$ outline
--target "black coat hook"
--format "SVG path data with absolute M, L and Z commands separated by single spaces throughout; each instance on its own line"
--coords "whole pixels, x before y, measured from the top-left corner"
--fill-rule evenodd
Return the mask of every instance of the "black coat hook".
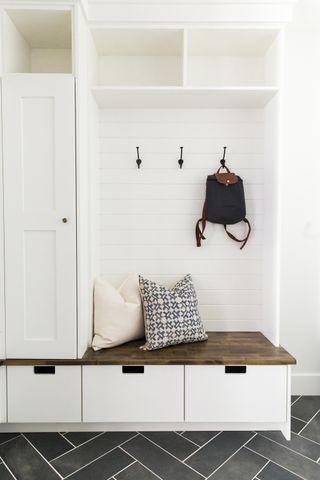
M 222 147 L 224 148 L 223 157 L 220 161 L 222 168 L 226 169 L 224 168 L 226 168 L 225 165 L 226 160 L 225 162 L 226 151 L 227 147 L 226 146 Z
M 137 153 L 137 158 L 136 162 L 138 167 L 139 170 L 140 168 L 140 164 L 141 166 L 142 161 L 139 156 L 139 146 L 136 147 Z
M 183 146 L 181 146 L 180 149 L 180 159 L 178 161 L 179 166 L 180 164 L 180 168 L 181 170 L 184 162 L 184 161 L 182 157 L 183 153 Z

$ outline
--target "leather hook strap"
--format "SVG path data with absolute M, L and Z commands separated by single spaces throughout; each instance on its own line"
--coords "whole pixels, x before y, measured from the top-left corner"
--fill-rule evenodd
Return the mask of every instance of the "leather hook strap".
M 200 247 L 201 245 L 201 240 L 205 240 L 205 235 L 204 237 L 203 233 L 206 227 L 206 213 L 205 215 L 206 209 L 206 201 L 203 206 L 203 208 L 202 217 L 197 221 L 195 231 L 196 237 L 197 247 Z M 201 230 L 200 227 L 200 222 L 201 224 Z
M 220 167 L 218 169 L 216 173 L 220 173 L 221 169 L 225 169 L 229 174 L 230 172 L 230 171 L 228 167 L 224 164 L 225 165 L 223 165 Z
M 243 220 L 248 226 L 248 232 L 245 238 L 243 239 L 238 239 L 232 234 L 227 230 L 227 225 L 224 225 L 224 227 L 225 231 L 230 238 L 235 241 L 241 243 L 243 243 L 240 249 L 243 249 L 247 242 L 249 238 L 251 231 L 251 226 L 249 221 L 245 218 Z

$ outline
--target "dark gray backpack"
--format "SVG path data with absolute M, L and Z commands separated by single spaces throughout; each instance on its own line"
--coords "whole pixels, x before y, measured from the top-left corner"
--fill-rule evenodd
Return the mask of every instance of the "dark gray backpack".
M 246 218 L 246 209 L 243 182 L 241 178 L 229 170 L 225 165 L 225 150 L 224 155 L 221 161 L 221 166 L 216 173 L 207 177 L 206 188 L 206 196 L 203 208 L 202 216 L 198 221 L 196 225 L 196 236 L 197 246 L 201 247 L 201 240 L 205 240 L 204 233 L 207 221 L 213 223 L 222 224 L 228 236 L 233 240 L 242 244 L 241 249 L 246 245 L 251 231 L 251 227 L 249 222 Z M 244 239 L 239 239 L 227 230 L 227 225 L 235 224 L 241 221 L 245 222 L 248 227 L 248 233 Z M 225 169 L 227 173 L 220 173 L 221 169 Z

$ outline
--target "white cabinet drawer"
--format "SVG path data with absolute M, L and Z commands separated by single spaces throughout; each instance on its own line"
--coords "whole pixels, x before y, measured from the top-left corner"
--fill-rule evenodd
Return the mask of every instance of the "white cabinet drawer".
M 81 366 L 57 366 L 53 367 L 13 366 L 9 366 L 7 371 L 8 381 L 8 422 L 81 422 Z
M 256 366 L 248 365 L 245 373 L 226 373 L 226 366 L 185 366 L 185 421 L 196 422 L 284 422 L 286 418 L 287 380 L 287 366 Z
M 149 366 L 139 367 L 135 373 L 135 367 L 124 367 L 116 365 L 110 366 L 83 366 L 83 422 L 140 422 L 183 421 L 184 389 L 184 366 Z

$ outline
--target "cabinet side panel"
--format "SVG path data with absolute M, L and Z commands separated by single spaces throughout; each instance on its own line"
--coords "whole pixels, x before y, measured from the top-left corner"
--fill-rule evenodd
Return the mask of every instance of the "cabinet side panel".
M 0 120 L 0 358 L 5 358 L 5 299 L 4 295 L 5 289 L 4 266 L 4 228 L 3 205 L 3 169 L 2 146 L 2 114 Z M 0 92 L 0 111 L 2 111 L 2 92 Z
M 263 314 L 262 333 L 275 345 L 279 345 L 279 325 L 280 277 L 279 242 L 279 226 L 280 222 L 279 201 L 279 175 L 280 169 L 279 165 L 280 157 L 280 124 L 279 120 L 280 110 L 280 99 L 278 95 L 265 107 L 265 185 L 264 192 L 265 204 L 264 202 L 265 211 L 263 225 L 264 233 L 263 268 L 264 272 L 263 283 Z

